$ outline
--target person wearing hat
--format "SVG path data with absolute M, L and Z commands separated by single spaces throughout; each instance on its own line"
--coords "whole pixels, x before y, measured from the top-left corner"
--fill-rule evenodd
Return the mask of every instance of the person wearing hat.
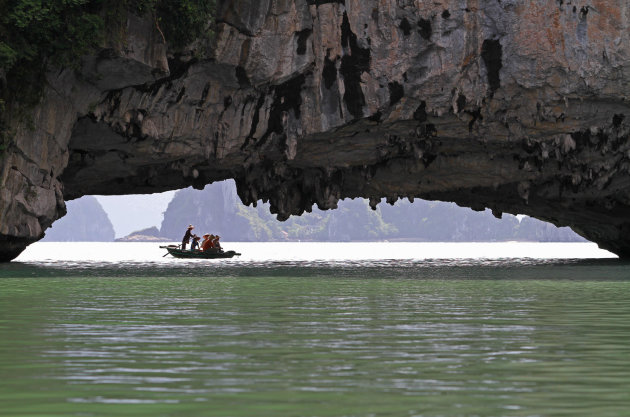
M 213 247 L 219 250 L 221 249 L 220 243 L 219 242 L 220 236 L 218 235 L 216 235 L 212 241 L 213 245 Z
M 198 250 L 199 250 L 199 240 L 202 239 L 198 236 L 193 234 L 192 237 L 191 251 Z
M 194 229 L 194 227 L 193 225 L 189 225 L 186 231 L 182 241 L 181 249 L 184 250 L 186 249 L 186 246 L 189 242 L 192 235 L 192 229 Z
M 212 240 L 213 236 L 209 234 L 204 234 L 203 237 L 204 239 L 201 245 L 201 250 L 204 251 L 208 250 L 213 248 L 213 244 Z

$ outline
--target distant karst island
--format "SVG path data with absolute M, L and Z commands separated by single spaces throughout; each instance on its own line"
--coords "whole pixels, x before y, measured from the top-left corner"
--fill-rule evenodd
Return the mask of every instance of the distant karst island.
M 504 215 L 502 219 L 495 218 L 489 210 L 478 212 L 449 203 L 417 200 L 413 203 L 399 200 L 395 205 L 381 204 L 373 211 L 365 199 L 340 200 L 338 210 L 317 210 L 279 223 L 270 213 L 268 205 L 262 204 L 256 208 L 243 206 L 238 199 L 233 181 L 226 181 L 207 186 L 204 190 L 185 189 L 177 192 L 169 204 L 160 228 L 154 226 L 140 230 L 114 240 L 121 242 L 153 242 L 180 241 L 184 231 L 190 223 L 194 224 L 196 233 L 212 232 L 221 236 L 224 241 L 457 241 L 586 241 L 568 228 L 559 228 L 532 218 Z M 58 233 L 44 239 L 65 241 L 90 240 L 113 241 L 112 225 L 104 211 L 93 197 L 85 197 L 69 203 L 69 211 L 60 227 L 55 226 L 50 230 Z M 67 235 L 61 235 L 62 229 Z

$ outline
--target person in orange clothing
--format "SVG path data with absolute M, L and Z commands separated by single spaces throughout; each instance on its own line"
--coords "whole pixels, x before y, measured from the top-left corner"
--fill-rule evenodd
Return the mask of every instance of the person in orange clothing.
M 214 248 L 214 245 L 212 239 L 213 236 L 209 234 L 206 234 L 202 236 L 204 239 L 201 245 L 201 250 L 204 251 L 209 250 Z

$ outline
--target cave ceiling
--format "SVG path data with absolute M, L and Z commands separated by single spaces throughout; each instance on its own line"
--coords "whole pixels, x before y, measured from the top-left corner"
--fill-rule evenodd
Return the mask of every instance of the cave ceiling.
M 2 213 L 1 240 L 15 249 L 41 238 L 52 222 L 65 213 L 64 201 L 90 194 L 152 193 L 233 178 L 244 205 L 267 200 L 280 221 L 316 207 L 333 210 L 341 198 L 364 197 L 374 206 L 385 197 L 390 204 L 401 198 L 451 201 L 478 210 L 490 208 L 498 218 L 502 213 L 525 214 L 567 227 L 622 257 L 630 256 L 630 108 L 626 97 L 630 91 L 630 10 L 622 0 L 595 0 L 586 9 L 557 2 L 483 1 L 328 1 L 235 0 L 219 2 L 216 34 L 205 58 L 187 51 L 175 53 L 158 42 L 153 25 L 139 22 L 125 52 L 86 57 L 80 71 L 58 71 L 49 73 L 50 88 L 33 118 L 34 130 L 21 129 L 1 172 L 6 186 L 0 199 Z

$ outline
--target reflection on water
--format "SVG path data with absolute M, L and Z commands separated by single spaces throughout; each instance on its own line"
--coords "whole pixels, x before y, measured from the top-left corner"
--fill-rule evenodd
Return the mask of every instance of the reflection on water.
M 589 279 L 624 280 L 629 277 L 630 263 L 613 259 L 543 259 L 513 258 L 511 259 L 436 259 L 410 260 L 390 259 L 357 261 L 353 260 L 337 261 L 316 260 L 310 261 L 259 261 L 217 262 L 213 260 L 174 260 L 170 263 L 136 262 L 115 263 L 111 262 L 92 262 L 56 261 L 52 262 L 26 263 L 14 262 L 0 267 L 0 278 L 5 277 L 95 277 L 104 276 L 127 277 L 167 277 L 171 276 L 190 277 L 330 277 L 367 278 L 373 276 L 384 278 L 422 278 L 487 279 L 552 279 L 591 280 Z
M 615 260 L 514 259 L 415 259 L 245 261 L 240 263 L 194 262 L 77 263 L 73 261 L 11 264 L 0 267 L 0 416 L 547 416 L 626 416 L 630 403 L 627 395 L 630 384 L 630 266 Z

